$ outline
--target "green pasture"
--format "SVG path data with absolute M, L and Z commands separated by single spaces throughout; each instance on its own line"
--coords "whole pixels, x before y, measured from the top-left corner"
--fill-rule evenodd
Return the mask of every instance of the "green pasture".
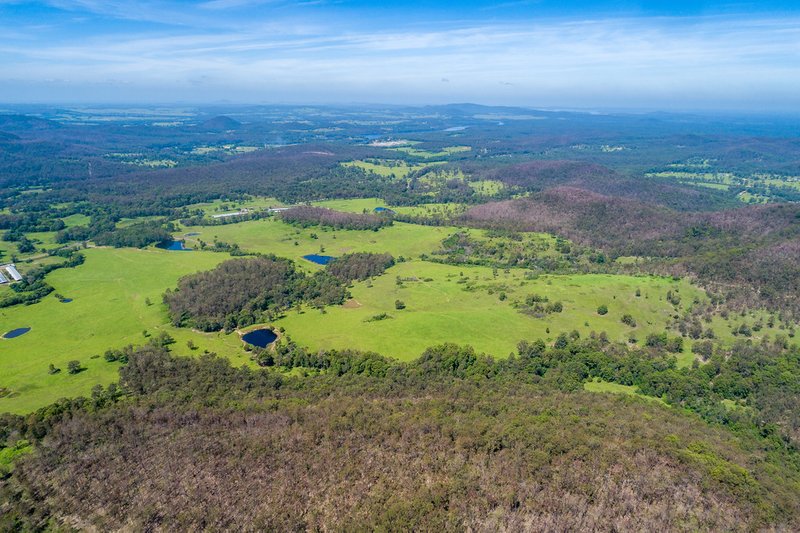
M 311 348 L 354 348 L 374 351 L 405 360 L 416 358 L 430 345 L 445 342 L 473 345 L 476 350 L 503 358 L 515 350 L 518 341 L 541 338 L 551 343 L 559 333 L 576 330 L 584 337 L 592 331 L 605 331 L 612 340 L 643 343 L 648 333 L 662 333 L 673 316 L 687 312 L 694 302 L 707 303 L 706 293 L 684 280 L 650 276 L 594 275 L 533 275 L 529 270 L 445 265 L 418 259 L 440 248 L 441 241 L 457 231 L 466 231 L 479 240 L 488 238 L 484 230 L 399 224 L 376 231 L 332 230 L 319 227 L 298 228 L 272 218 L 218 226 L 185 227 L 175 234 L 191 247 L 216 240 L 239 244 L 242 249 L 288 257 L 310 272 L 323 267 L 302 259 L 303 254 L 318 253 L 337 256 L 350 252 L 388 252 L 405 259 L 376 279 L 352 284 L 352 299 L 344 305 L 326 308 L 324 313 L 314 309 L 293 310 L 274 323 L 296 341 Z M 161 299 L 165 289 L 174 288 L 182 275 L 209 269 L 229 258 L 228 254 L 198 251 L 174 252 L 157 249 L 117 249 L 100 247 L 85 250 L 86 262 L 77 268 L 56 270 L 45 278 L 59 294 L 74 301 L 61 304 L 53 293 L 34 305 L 0 309 L 0 334 L 18 327 L 32 327 L 30 332 L 15 339 L 0 339 L 0 411 L 28 412 L 62 397 L 88 394 L 94 384 L 107 384 L 117 379 L 117 366 L 99 358 L 106 349 L 147 342 L 147 336 L 166 331 L 177 340 L 172 349 L 179 354 L 202 353 L 205 349 L 231 358 L 236 364 L 252 364 L 236 334 L 204 333 L 171 327 Z M 703 328 L 713 328 L 718 341 L 727 346 L 744 337 L 759 343 L 764 336 L 788 335 L 792 330 L 764 311 L 750 311 L 744 315 L 714 316 Z M 536 318 L 514 307 L 532 293 L 563 303 L 563 311 Z M 377 199 L 324 202 L 320 205 L 358 212 L 383 204 Z M 681 366 L 692 363 L 691 340 L 686 339 L 684 353 L 677 355 Z M 75 375 L 67 374 L 67 361 L 78 359 L 86 369 Z M 23 272 L 38 263 L 63 259 L 44 257 L 30 263 L 23 259 L 17 263 Z M 682 298 L 677 310 L 665 298 L 669 290 Z M 623 314 L 631 314 L 638 324 L 634 329 L 620 322 Z M 749 338 L 735 333 L 743 322 L 751 329 Z M 48 374 L 49 363 L 63 370 L 59 374 Z M 596 314 L 601 303 L 609 308 L 607 315 Z M 447 207 L 434 205 L 413 208 L 437 210 Z M 193 352 L 186 346 L 189 339 L 199 348 Z M 405 302 L 405 309 L 395 309 L 395 300 Z M 0 285 L 0 296 L 11 289 Z
M 205 334 L 169 326 L 165 308 L 161 302 L 163 291 L 174 286 L 182 275 L 208 269 L 230 257 L 226 254 L 206 252 L 172 252 L 155 249 L 140 250 L 130 249 L 93 248 L 85 251 L 86 259 L 84 264 L 73 269 L 60 269 L 48 275 L 47 280 L 62 296 L 74 299 L 69 303 L 61 303 L 52 294 L 37 304 L 0 309 L 0 333 L 20 327 L 31 327 L 31 332 L 13 339 L 0 339 L 0 388 L 11 390 L 11 395 L 0 398 L 0 412 L 8 411 L 20 413 L 28 412 L 60 398 L 88 394 L 93 385 L 109 383 L 117 379 L 117 366 L 93 355 L 101 355 L 107 348 L 120 348 L 128 344 L 141 344 L 147 341 L 143 331 L 153 334 L 165 329 L 177 340 L 174 350 L 178 353 L 191 353 L 185 344 L 191 339 L 199 348 L 194 354 L 207 350 L 225 354 L 244 363 L 249 361 L 236 335 Z M 67 361 L 78 359 L 87 370 L 74 375 L 67 374 Z M 50 376 L 47 368 L 50 363 L 63 370 Z
M 499 194 L 504 190 L 505 186 L 503 182 L 496 180 L 486 180 L 467 181 L 467 184 L 478 194 L 485 196 L 495 196 Z
M 621 394 L 639 397 L 647 400 L 666 404 L 662 399 L 642 394 L 638 390 L 636 386 L 628 386 L 606 381 L 597 378 L 592 381 L 585 382 L 583 386 L 584 390 L 591 392 L 600 393 Z
M 77 213 L 72 215 L 62 218 L 62 220 L 68 228 L 69 227 L 88 225 L 92 219 L 90 217 L 84 214 Z
M 428 159 L 445 158 L 455 154 L 471 151 L 471 146 L 454 146 L 446 147 L 438 151 L 434 151 L 416 148 L 417 147 L 403 146 L 402 147 L 390 148 L 392 150 L 405 153 L 413 157 L 418 157 Z
M 361 213 L 365 212 L 372 213 L 376 207 L 386 207 L 399 214 L 431 217 L 435 216 L 450 217 L 463 213 L 468 207 L 467 205 L 454 203 L 430 203 L 413 206 L 389 206 L 384 200 L 377 198 L 370 198 L 366 199 L 329 200 L 313 203 L 317 206 L 346 212 Z
M 322 268 L 302 259 L 304 255 L 320 253 L 326 255 L 338 256 L 350 252 L 392 253 L 396 257 L 417 257 L 439 248 L 442 240 L 459 229 L 450 227 L 435 227 L 396 223 L 378 231 L 334 230 L 321 227 L 300 228 L 286 224 L 276 217 L 267 219 L 217 226 L 184 227 L 175 237 L 185 240 L 187 247 L 196 248 L 201 240 L 210 244 L 216 240 L 229 243 L 237 243 L 243 250 L 255 252 L 270 253 L 295 260 L 311 269 Z M 188 233 L 200 233 L 196 236 L 183 236 Z
M 211 202 L 199 203 L 188 205 L 187 208 L 191 210 L 201 210 L 207 216 L 229 212 L 234 212 L 245 208 L 250 210 L 285 206 L 282 202 L 272 197 L 250 196 L 243 200 L 226 200 L 218 199 Z
M 324 314 L 317 310 L 293 311 L 277 322 L 297 342 L 315 349 L 356 347 L 377 352 L 404 360 L 416 359 L 429 345 L 446 342 L 469 344 L 479 351 L 502 357 L 514 351 L 519 341 L 541 338 L 552 342 L 559 333 L 577 330 L 584 336 L 593 331 L 606 331 L 612 340 L 626 341 L 633 335 L 642 343 L 648 333 L 663 331 L 674 310 L 665 297 L 668 290 L 681 293 L 684 308 L 695 298 L 705 299 L 703 292 L 684 281 L 674 281 L 670 278 L 596 275 L 541 276 L 535 279 L 526 279 L 525 270 L 498 271 L 496 278 L 493 269 L 484 267 L 460 267 L 415 260 L 398 264 L 375 280 L 355 284 L 351 290 L 353 300 L 346 305 L 326 309 Z M 517 301 L 523 301 L 528 294 L 538 294 L 563 303 L 564 311 L 537 318 L 522 313 L 512 305 Z M 632 329 L 620 321 L 622 314 L 633 314 L 638 326 Z M 608 305 L 609 313 L 602 317 L 595 312 L 600 304 Z M 406 309 L 395 310 L 395 300 L 405 302 Z M 369 320 L 384 314 L 390 317 L 382 320 Z M 642 297 L 634 297 L 637 287 L 641 291 Z M 504 301 L 500 296 L 501 291 L 507 295 Z M 398 285 L 397 278 L 405 281 Z
M 406 177 L 410 172 L 424 168 L 434 163 L 418 164 L 410 164 L 403 160 L 371 159 L 367 160 L 358 160 L 340 163 L 344 166 L 357 167 L 384 177 L 391 177 L 395 179 L 401 179 Z

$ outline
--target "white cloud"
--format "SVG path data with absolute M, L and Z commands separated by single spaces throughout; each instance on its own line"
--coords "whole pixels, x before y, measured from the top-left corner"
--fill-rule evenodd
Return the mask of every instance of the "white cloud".
M 196 92 L 199 81 L 219 98 L 246 99 L 265 93 L 313 99 L 425 102 L 464 99 L 535 105 L 619 105 L 627 103 L 660 107 L 703 105 L 734 106 L 762 99 L 788 108 L 800 104 L 794 90 L 800 79 L 800 20 L 713 18 L 686 19 L 625 19 L 570 21 L 537 21 L 488 25 L 464 24 L 435 29 L 421 28 L 375 31 L 311 24 L 306 21 L 255 21 L 239 31 L 217 30 L 94 36 L 80 42 L 32 43 L 10 38 L 0 40 L 0 58 L 5 66 L 0 75 L 0 100 L 12 97 L 3 79 L 31 85 L 42 79 L 70 79 L 66 91 L 84 85 L 119 85 L 123 82 L 155 92 L 162 99 L 178 94 L 209 98 L 208 92 Z

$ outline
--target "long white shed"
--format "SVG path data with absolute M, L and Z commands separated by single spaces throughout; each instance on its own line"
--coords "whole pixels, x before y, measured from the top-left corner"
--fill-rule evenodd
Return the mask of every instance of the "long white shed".
M 21 275 L 17 270 L 14 264 L 7 264 L 4 268 L 8 273 L 14 281 L 20 281 L 23 279 Z

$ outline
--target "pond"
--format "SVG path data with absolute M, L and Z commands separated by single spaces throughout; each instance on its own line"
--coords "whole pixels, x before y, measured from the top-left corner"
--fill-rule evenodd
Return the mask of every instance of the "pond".
M 264 348 L 266 347 L 277 339 L 277 335 L 270 329 L 257 329 L 259 330 L 254 330 L 247 333 L 242 336 L 242 340 L 247 343 L 259 347 Z
M 321 255 L 315 254 L 310 254 L 308 255 L 304 255 L 303 258 L 311 262 L 322 265 L 326 265 L 336 258 L 332 256 Z
M 29 327 L 24 327 L 20 328 L 17 328 L 7 332 L 3 336 L 4 339 L 10 339 L 18 337 L 23 335 L 32 329 Z
M 61 304 L 62 303 L 69 303 L 73 301 L 72 298 L 63 298 L 59 300 Z
M 169 243 L 165 243 L 157 245 L 157 247 L 167 250 L 174 251 L 191 251 L 191 249 L 185 247 L 183 241 L 173 241 Z
M 374 212 L 379 213 L 388 213 L 393 214 L 394 212 L 393 210 L 385 207 L 376 207 L 375 209 L 374 207 Z
M 198 236 L 201 234 L 198 232 L 189 232 L 191 233 L 186 233 L 183 235 L 189 237 L 194 236 Z

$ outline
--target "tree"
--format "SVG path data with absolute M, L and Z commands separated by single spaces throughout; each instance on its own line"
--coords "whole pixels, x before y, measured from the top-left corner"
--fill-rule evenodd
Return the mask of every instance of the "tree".
M 557 338 L 553 346 L 557 349 L 562 349 L 566 347 L 569 343 L 569 339 L 567 334 L 565 333 L 561 333 Z
M 58 368 L 53 365 L 55 364 L 50 363 L 49 366 L 48 373 L 52 375 L 53 374 L 59 373 L 61 370 Z
M 395 301 L 395 307 L 398 311 L 399 310 L 405 309 L 406 306 L 404 302 L 398 299 L 398 300 Z
M 77 360 L 72 360 L 68 362 L 67 366 L 69 374 L 76 374 L 82 371 L 83 369 L 81 366 L 80 362 Z
M 608 309 L 607 305 L 603 304 L 597 308 L 597 313 L 600 315 L 605 315 L 608 313 Z

